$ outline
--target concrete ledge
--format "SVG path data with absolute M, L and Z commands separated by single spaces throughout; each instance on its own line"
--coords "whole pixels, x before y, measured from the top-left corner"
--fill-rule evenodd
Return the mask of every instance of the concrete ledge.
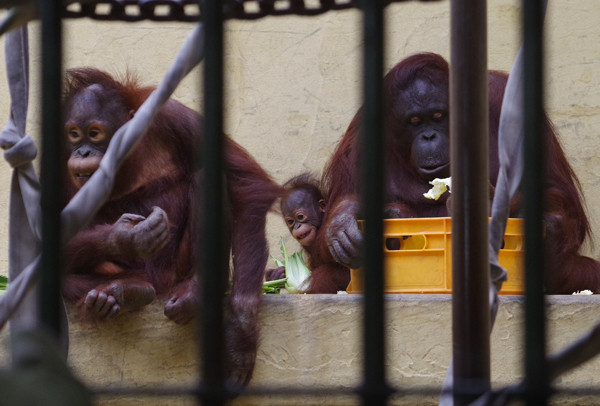
M 280 387 L 291 386 L 310 389 L 332 386 L 351 389 L 361 381 L 361 295 L 266 295 L 261 305 L 261 340 L 254 377 L 249 388 Z M 80 378 L 91 387 L 118 388 L 126 387 L 145 388 L 191 387 L 197 382 L 198 348 L 195 325 L 179 326 L 167 321 L 162 314 L 162 303 L 156 302 L 143 311 L 125 315 L 110 323 L 83 324 L 77 321 L 74 309 L 69 309 L 71 322 L 69 363 Z M 393 404 L 438 404 L 438 391 L 442 384 L 451 355 L 451 300 L 449 295 L 387 295 L 387 356 L 389 380 L 392 385 L 405 390 L 431 388 L 433 393 L 407 398 L 399 398 Z M 492 376 L 494 388 L 517 382 L 522 375 L 522 296 L 502 296 L 500 309 L 492 337 Z M 561 348 L 589 330 L 600 318 L 600 296 L 548 296 L 548 339 L 550 352 Z M 356 404 L 353 398 L 269 397 L 240 397 L 233 404 L 240 405 Z M 557 384 L 571 388 L 600 387 L 600 360 L 594 360 L 562 377 Z M 136 398 L 132 396 L 109 397 L 103 396 L 98 404 L 109 405 L 186 405 L 195 403 L 181 398 Z M 562 397 L 555 400 L 555 404 L 598 404 L 598 399 Z M 7 348 L 7 334 L 4 330 L 0 338 L 3 348 Z M 7 351 L 3 351 L 3 362 L 7 363 Z

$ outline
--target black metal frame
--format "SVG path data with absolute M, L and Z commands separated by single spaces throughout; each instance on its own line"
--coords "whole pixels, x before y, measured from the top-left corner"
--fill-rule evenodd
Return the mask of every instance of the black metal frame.
M 450 112 L 452 195 L 452 316 L 453 348 L 453 377 L 454 401 L 456 405 L 466 405 L 490 389 L 490 310 L 489 301 L 490 271 L 488 255 L 489 165 L 488 160 L 489 140 L 487 74 L 487 1 L 466 0 L 451 2 Z
M 41 286 L 41 297 L 40 301 L 42 324 L 59 337 L 63 312 L 61 308 L 60 287 L 60 240 L 61 187 L 61 178 L 60 159 L 55 159 L 61 155 L 62 114 L 59 101 L 62 96 L 62 43 L 61 0 L 39 0 L 39 4 L 41 20 L 42 66 L 42 147 L 41 170 L 44 175 L 41 182 L 42 227 Z
M 525 270 L 526 274 L 525 321 L 527 328 L 525 332 L 525 345 L 526 349 L 525 362 L 525 398 L 528 404 L 544 405 L 548 403 L 550 386 L 546 358 L 545 317 L 544 277 L 543 210 L 543 190 L 544 144 L 542 135 L 543 121 L 543 43 L 542 39 L 543 7 L 543 0 L 529 1 L 523 0 L 523 11 L 524 93 L 524 127 L 526 136 L 524 141 L 525 167 L 523 179 L 525 226 Z
M 204 137 L 205 149 L 203 157 L 206 191 L 202 198 L 206 207 L 203 216 L 205 234 L 204 241 L 204 249 L 201 255 L 203 268 L 208 270 L 221 269 L 223 264 L 227 263 L 228 251 L 223 250 L 225 246 L 222 223 L 224 225 L 223 196 L 224 185 L 223 178 L 223 28 L 223 7 L 216 1 L 207 1 L 204 8 L 205 51 L 204 90 L 211 97 L 205 97 L 205 124 Z M 203 320 L 202 334 L 203 340 L 202 363 L 203 376 L 199 387 L 204 389 L 198 393 L 198 399 L 205 405 L 223 405 L 227 396 L 224 385 L 223 352 L 223 298 L 219 287 L 224 286 L 224 272 L 203 272 L 198 271 L 204 279 L 204 287 L 202 309 Z
M 454 244 L 453 319 L 456 404 L 464 404 L 489 388 L 489 326 L 487 242 L 487 197 L 487 177 L 473 175 L 488 172 L 487 158 L 473 161 L 472 156 L 487 157 L 487 114 L 486 0 L 452 0 L 451 89 L 468 89 L 460 93 L 451 91 L 453 133 L 463 136 L 454 138 L 452 152 L 454 185 L 453 238 L 460 243 Z M 363 0 L 365 53 L 363 82 L 365 114 L 363 143 L 362 178 L 366 225 L 364 319 L 364 383 L 358 391 L 364 405 L 385 405 L 392 392 L 386 381 L 385 368 L 383 261 L 380 244 L 382 231 L 383 171 L 380 157 L 383 150 L 382 125 L 383 10 L 388 0 Z M 526 84 L 526 153 L 528 157 L 525 177 L 526 229 L 526 257 L 526 316 L 527 328 L 526 351 L 526 397 L 529 404 L 546 404 L 550 386 L 543 366 L 545 361 L 544 299 L 542 288 L 543 262 L 541 238 L 541 171 L 543 158 L 541 154 L 542 81 L 541 0 L 524 0 L 524 41 Z M 61 91 L 61 18 L 66 16 L 60 0 L 38 0 L 42 22 L 42 132 L 42 182 L 43 230 L 41 299 L 43 323 L 58 335 L 61 319 L 59 290 L 60 192 L 59 160 L 43 158 L 58 156 L 61 114 L 59 102 Z M 220 0 L 200 1 L 207 39 L 204 75 L 205 97 L 205 153 L 203 157 L 207 181 L 205 228 L 208 234 L 203 259 L 205 269 L 219 268 L 225 254 L 222 235 L 218 235 L 223 214 L 222 144 L 223 98 L 223 20 L 228 17 L 242 18 L 244 0 L 228 1 L 242 8 L 225 8 Z M 207 405 L 223 405 L 228 397 L 223 380 L 221 349 L 223 340 L 222 299 L 217 290 L 208 288 L 204 294 L 203 313 L 203 376 L 196 393 L 199 401 Z M 224 282 L 220 272 L 204 274 L 206 286 L 221 286 Z M 355 1 L 338 2 L 322 0 L 323 9 L 355 7 Z M 258 1 L 261 13 L 247 16 L 256 19 L 272 11 L 273 1 Z M 460 123 L 464 115 L 469 117 L 467 127 Z M 291 0 L 291 5 L 303 3 Z M 114 0 L 103 3 L 120 3 Z M 460 106 L 470 106 L 468 111 Z

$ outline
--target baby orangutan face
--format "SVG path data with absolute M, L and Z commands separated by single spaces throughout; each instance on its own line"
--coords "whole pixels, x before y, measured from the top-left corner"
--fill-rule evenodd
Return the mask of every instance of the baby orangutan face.
M 291 234 L 300 244 L 304 248 L 310 248 L 314 242 L 323 218 L 325 204 L 325 200 L 305 189 L 293 189 L 281 200 L 281 211 L 287 226 Z

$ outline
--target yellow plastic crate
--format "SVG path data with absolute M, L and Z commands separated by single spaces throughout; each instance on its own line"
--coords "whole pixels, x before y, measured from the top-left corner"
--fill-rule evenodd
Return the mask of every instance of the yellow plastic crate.
M 452 288 L 451 229 L 451 217 L 441 217 L 439 218 L 413 218 L 384 220 L 384 243 L 385 293 L 451 293 Z M 524 288 L 523 263 L 523 219 L 508 219 L 503 247 L 499 254 L 499 263 L 508 273 L 508 278 L 501 289 L 500 294 L 523 294 Z M 348 293 L 361 293 L 363 289 L 362 269 L 351 269 L 351 280 L 347 289 Z

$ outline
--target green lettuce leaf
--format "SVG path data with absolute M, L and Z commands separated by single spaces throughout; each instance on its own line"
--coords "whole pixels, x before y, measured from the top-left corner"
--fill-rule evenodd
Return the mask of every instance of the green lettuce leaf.
M 283 239 L 281 239 L 281 250 L 283 257 L 283 261 L 281 261 L 272 256 L 271 257 L 277 267 L 284 266 L 285 270 L 286 278 L 275 281 L 264 282 L 263 287 L 263 293 L 279 293 L 277 286 L 282 286 L 286 289 L 288 293 L 299 293 L 307 287 L 306 284 L 307 279 L 310 275 L 310 270 L 305 263 L 302 254 L 302 250 L 294 253 L 289 257 Z

